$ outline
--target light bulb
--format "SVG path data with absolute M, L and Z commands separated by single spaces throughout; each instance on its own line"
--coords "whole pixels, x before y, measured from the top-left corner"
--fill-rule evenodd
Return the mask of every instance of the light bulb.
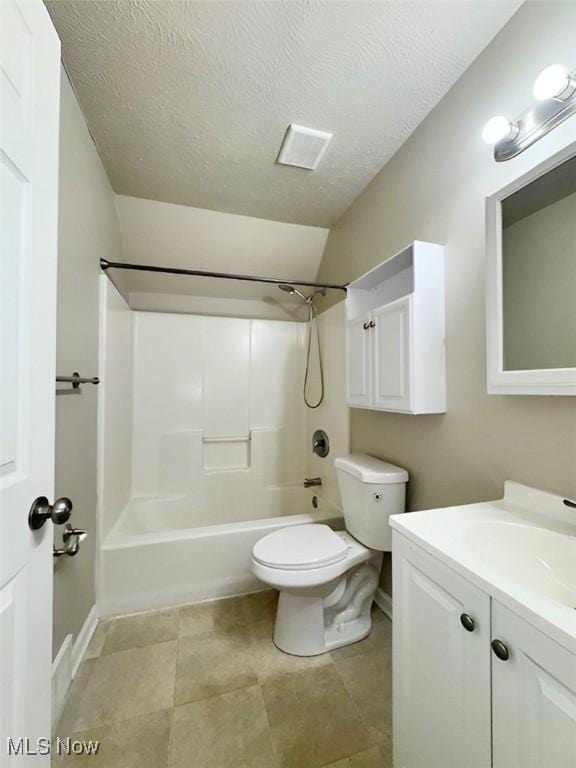
M 515 127 L 505 116 L 495 116 L 486 123 L 482 132 L 482 137 L 485 142 L 491 145 L 494 145 L 506 138 L 512 138 L 515 132 Z
M 571 81 L 570 77 L 568 76 L 564 67 L 560 65 L 551 65 L 541 72 L 534 83 L 533 88 L 533 94 L 535 99 L 540 101 L 560 97 L 569 88 Z

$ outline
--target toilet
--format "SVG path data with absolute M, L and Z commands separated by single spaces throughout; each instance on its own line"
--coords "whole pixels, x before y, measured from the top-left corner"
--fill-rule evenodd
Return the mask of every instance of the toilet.
M 346 531 L 336 531 L 324 524 L 307 524 L 287 527 L 265 536 L 254 545 L 252 557 L 252 568 L 256 578 L 280 592 L 274 632 L 274 644 L 283 651 L 296 656 L 314 656 L 364 639 L 371 631 L 371 607 L 378 584 L 383 551 L 391 551 L 392 536 L 389 521 L 390 515 L 404 512 L 408 471 L 368 455 L 353 454 L 335 460 Z

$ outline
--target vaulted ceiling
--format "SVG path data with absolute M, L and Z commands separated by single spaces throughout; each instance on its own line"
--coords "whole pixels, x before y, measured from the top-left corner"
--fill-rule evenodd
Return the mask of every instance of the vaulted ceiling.
M 115 192 L 120 194 L 288 222 L 326 227 L 332 225 L 520 5 L 519 0 L 435 2 L 294 1 L 282 2 L 204 2 L 159 0 L 48 0 L 47 5 L 63 42 L 63 56 Z M 286 128 L 291 121 L 335 133 L 320 168 L 312 172 L 275 163 Z

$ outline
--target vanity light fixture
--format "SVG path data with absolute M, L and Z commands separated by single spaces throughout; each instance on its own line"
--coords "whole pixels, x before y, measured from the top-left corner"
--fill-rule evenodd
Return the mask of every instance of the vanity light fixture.
M 557 64 L 548 67 L 540 73 L 533 86 L 533 94 L 536 101 L 513 122 L 502 116 L 493 117 L 485 126 L 482 135 L 484 141 L 494 146 L 494 159 L 499 163 L 516 157 L 566 119 L 576 113 L 576 73 L 568 73 L 563 66 Z
M 505 116 L 495 116 L 488 121 L 483 129 L 482 136 L 483 140 L 490 145 L 495 145 L 505 139 L 511 139 L 518 135 L 518 126 L 510 121 Z
M 550 99 L 555 99 L 561 101 L 565 101 L 573 95 L 576 88 L 576 80 L 568 74 L 562 65 L 552 65 L 543 70 L 537 78 L 533 87 L 533 94 L 535 99 L 539 101 Z

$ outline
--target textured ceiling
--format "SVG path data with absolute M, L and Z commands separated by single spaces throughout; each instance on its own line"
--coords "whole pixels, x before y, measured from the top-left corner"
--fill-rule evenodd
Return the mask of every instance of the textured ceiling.
M 299 2 L 205 2 L 142 0 L 54 0 L 46 2 L 62 40 L 65 60 L 114 189 L 121 194 L 296 223 L 329 226 L 335 221 L 515 11 L 521 0 L 485 0 L 362 2 Z M 335 133 L 319 170 L 311 172 L 274 163 L 290 121 Z

